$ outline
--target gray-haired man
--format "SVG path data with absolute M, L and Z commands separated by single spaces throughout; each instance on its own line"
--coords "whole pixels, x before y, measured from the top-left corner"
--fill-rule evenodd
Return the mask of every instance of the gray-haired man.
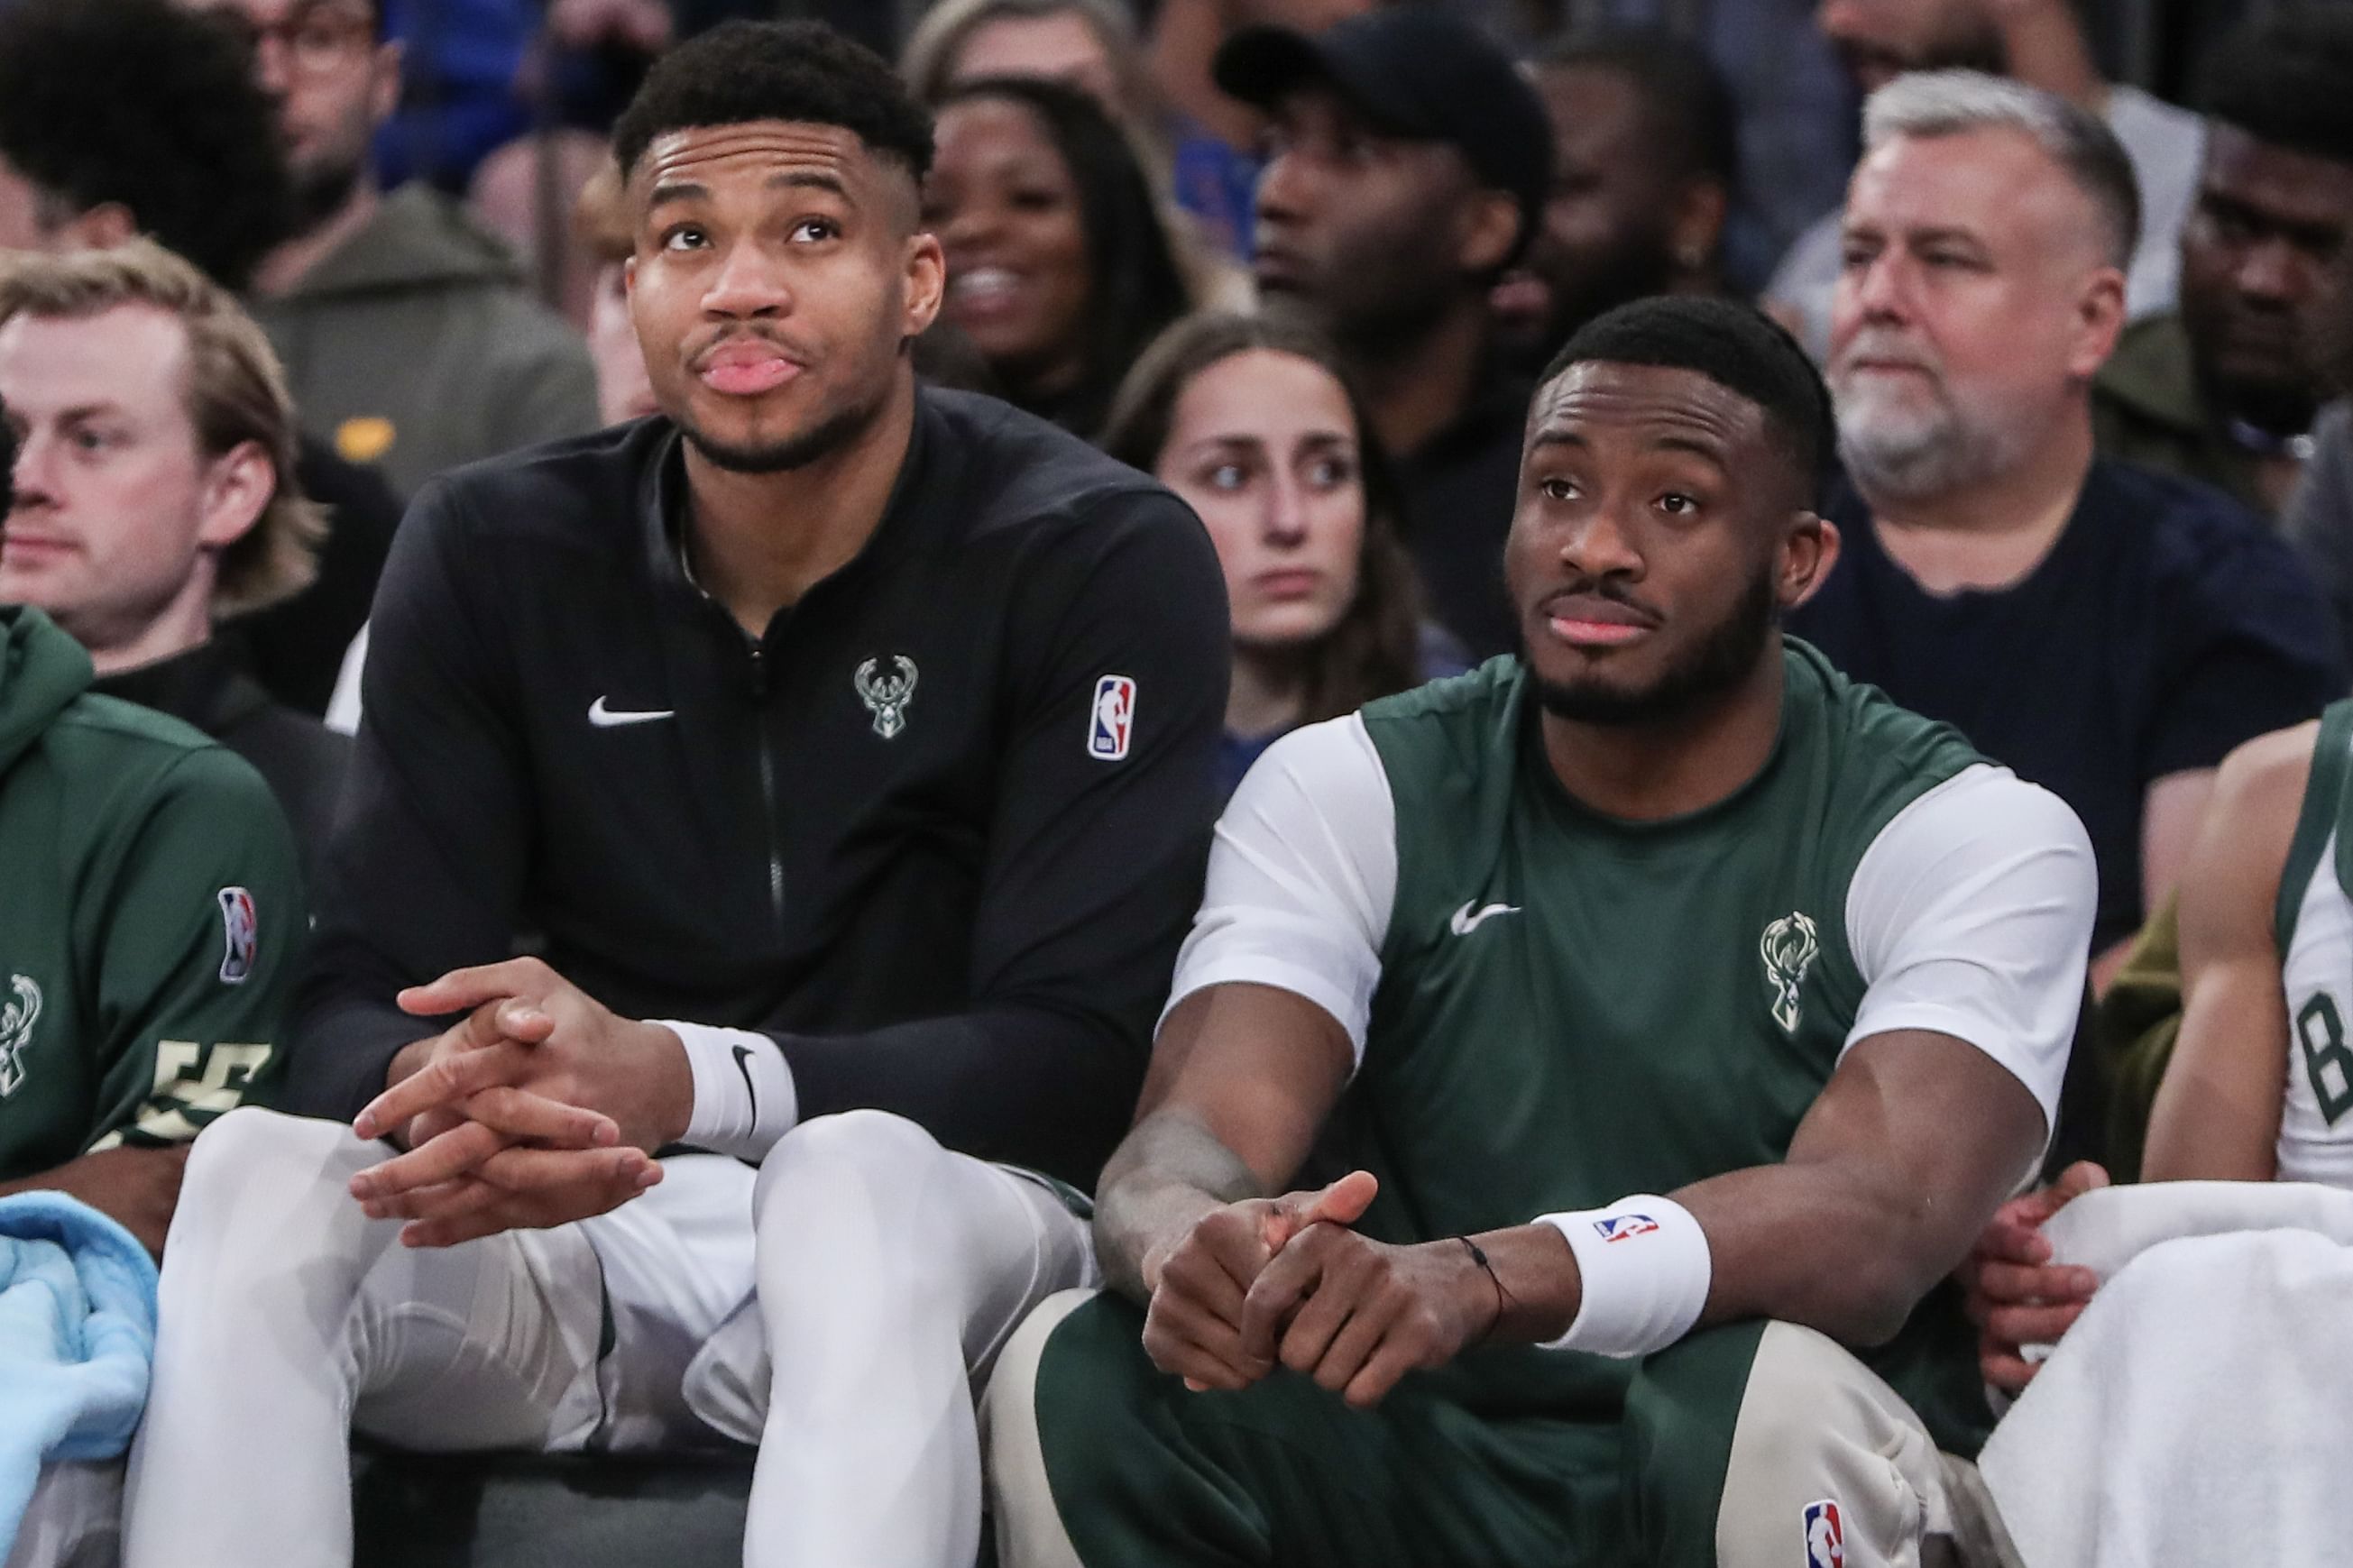
M 1908 708 L 1955 724 L 1981 750 L 2065 799 L 2089 830 L 2101 876 L 2094 951 L 2109 963 L 2174 880 L 2222 754 L 2256 734 L 2311 717 L 2343 688 L 2327 607 L 2284 543 L 2221 492 L 2094 457 L 2089 387 L 2120 331 L 2139 204 L 2126 153 L 2097 117 L 2052 94 L 1976 72 L 1904 76 L 1874 95 L 1865 110 L 1866 154 L 1849 191 L 1829 370 L 1849 488 L 1824 507 L 1845 538 L 1846 555 L 1789 628 Z

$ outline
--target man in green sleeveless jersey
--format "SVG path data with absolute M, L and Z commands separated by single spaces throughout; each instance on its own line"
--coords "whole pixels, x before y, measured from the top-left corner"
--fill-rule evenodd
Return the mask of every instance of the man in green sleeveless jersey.
M 2223 759 L 2206 816 L 2184 868 L 2178 901 L 2181 1017 L 2151 1108 L 2140 1176 L 2145 1182 L 2295 1182 L 2353 1189 L 2353 700 L 2340 700 L 2317 720 L 2256 737 Z M 2099 1273 L 2078 1263 L 2058 1263 L 2043 1227 L 2073 1199 L 2108 1184 L 2104 1169 L 2080 1163 L 2048 1188 L 2005 1204 L 1981 1237 L 1965 1275 L 1984 1328 L 1980 1368 L 1989 1384 L 2020 1393 L 2042 1365 L 2021 1354 L 2021 1345 L 2055 1345 L 2081 1314 L 2100 1283 Z M 2165 1237 L 2214 1227 L 2211 1207 L 2200 1207 Z M 2246 1228 L 2267 1226 L 2261 1198 L 2249 1198 Z
M 2181 1015 L 2155 1095 L 2137 1182 L 2110 1189 L 2099 1166 L 2079 1163 L 2049 1188 L 2002 1205 L 1963 1274 L 1984 1325 L 1980 1367 L 1989 1384 L 2013 1392 L 2036 1384 L 1983 1449 L 1983 1477 L 2024 1560 L 2036 1563 L 2330 1561 L 2353 1520 L 2339 1466 L 2308 1434 L 2331 1427 L 2353 1395 L 2353 1362 L 2337 1348 L 2353 1253 L 2353 701 L 2337 701 L 2318 720 L 2256 737 L 2225 757 L 2180 879 L 2178 900 Z
M 1610 312 L 1566 347 L 1535 397 L 1505 569 L 1526 652 L 1285 739 L 1251 772 L 1227 813 L 1134 1129 L 1103 1176 L 1096 1237 L 1114 1294 L 1040 1309 L 1001 1361 L 988 1410 L 1008 1564 L 1912 1563 L 1984 1526 L 1967 1458 L 1989 1425 L 1957 1292 L 1943 1279 L 2042 1150 L 2081 994 L 2094 891 L 2088 841 L 2070 811 L 1777 632 L 1836 557 L 1837 534 L 1810 510 L 1831 426 L 1825 394 L 1795 342 L 1751 311 L 1716 301 L 1656 299 Z M 1311 1192 L 1310 1155 L 1347 1174 Z

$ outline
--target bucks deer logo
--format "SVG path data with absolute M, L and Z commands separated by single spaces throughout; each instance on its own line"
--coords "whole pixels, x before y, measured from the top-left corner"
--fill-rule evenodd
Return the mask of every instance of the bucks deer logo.
M 1768 986 L 1773 993 L 1772 1016 L 1785 1031 L 1793 1034 L 1799 1023 L 1802 1006 L 1800 989 L 1807 971 L 1820 952 L 1816 923 L 1807 914 L 1794 912 L 1771 922 L 1762 931 L 1759 947 Z
M 11 1097 L 26 1079 L 22 1055 L 43 1006 L 40 987 L 26 975 L 11 976 L 9 999 L 0 1005 L 0 1099 Z
M 893 738 L 905 728 L 905 710 L 911 702 L 918 682 L 918 670 L 913 660 L 902 655 L 893 655 L 886 661 L 869 658 L 859 666 L 854 677 L 853 686 L 873 716 L 873 731 L 885 741 Z

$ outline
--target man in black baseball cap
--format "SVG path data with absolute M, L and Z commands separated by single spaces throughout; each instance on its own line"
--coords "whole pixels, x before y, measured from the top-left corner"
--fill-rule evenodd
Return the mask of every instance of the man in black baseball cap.
M 1409 535 L 1433 614 L 1480 657 L 1512 647 L 1515 631 L 1501 582 L 1502 544 L 1511 519 L 1527 389 L 1494 368 L 1487 292 L 1537 228 L 1550 178 L 1551 138 L 1541 100 L 1506 55 L 1469 23 L 1432 5 L 1416 3 L 1350 17 L 1313 37 L 1282 27 L 1247 27 L 1225 42 L 1212 67 L 1221 89 L 1268 112 L 1271 157 L 1258 192 L 1254 268 L 1268 308 L 1301 310 L 1330 333 L 1359 378 L 1382 441 L 1398 459 Z

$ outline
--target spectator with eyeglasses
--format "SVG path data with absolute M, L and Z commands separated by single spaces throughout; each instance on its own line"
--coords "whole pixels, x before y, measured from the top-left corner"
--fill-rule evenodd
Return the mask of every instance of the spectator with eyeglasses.
M 382 11 L 373 0 L 183 0 L 192 7 L 216 12 L 251 37 L 259 81 L 276 102 L 296 186 L 297 233 L 265 259 L 257 276 L 256 310 L 282 360 L 303 419 L 351 461 L 378 463 L 404 493 L 447 468 L 597 426 L 594 367 L 578 335 L 528 294 L 514 258 L 453 201 L 418 181 L 385 193 L 372 163 L 371 140 L 399 106 L 402 45 L 385 37 Z

